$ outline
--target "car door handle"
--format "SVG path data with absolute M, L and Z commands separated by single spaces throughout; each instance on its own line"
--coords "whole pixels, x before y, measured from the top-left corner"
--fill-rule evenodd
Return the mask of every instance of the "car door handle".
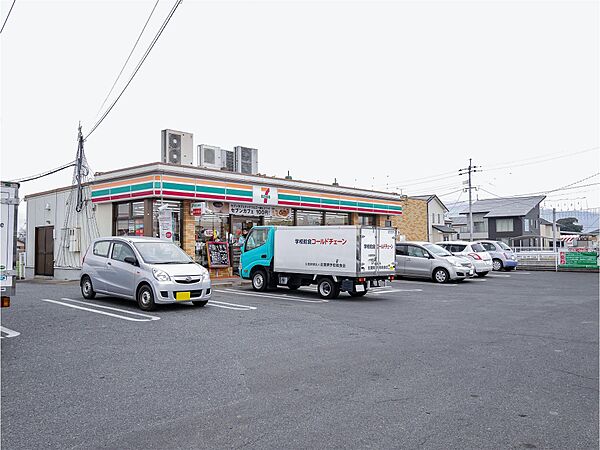
M 109 266 L 113 264 L 111 262 L 107 262 L 107 266 L 108 264 Z
M 261 255 L 261 258 L 266 258 L 267 256 L 268 255 L 265 254 Z

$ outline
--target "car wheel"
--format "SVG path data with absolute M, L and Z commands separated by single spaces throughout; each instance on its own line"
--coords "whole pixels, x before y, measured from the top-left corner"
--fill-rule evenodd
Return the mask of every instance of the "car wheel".
M 254 273 L 252 277 L 252 286 L 255 291 L 265 291 L 268 285 L 268 281 L 266 272 L 262 269 L 257 269 Z
M 478 272 L 477 275 L 479 277 L 484 277 L 490 272 L 484 271 L 486 272 Z
M 138 289 L 137 298 L 137 302 L 140 309 L 144 311 L 151 311 L 155 308 L 154 295 L 152 290 L 149 286 L 145 285 Z
M 81 281 L 81 288 L 82 296 L 86 299 L 94 299 L 96 295 L 95 291 L 93 290 L 93 286 L 91 280 L 88 276 L 84 276 Z
M 340 290 L 338 285 L 330 278 L 322 278 L 318 284 L 318 292 L 321 298 L 327 299 L 331 299 L 336 298 L 339 294 Z
M 499 259 L 493 259 L 493 271 L 501 271 L 503 268 L 503 264 L 501 260 Z
M 444 283 L 448 282 L 450 278 L 449 274 L 447 270 L 443 268 L 437 268 L 433 273 L 433 280 L 437 282 L 438 283 Z
M 192 304 L 197 307 L 204 307 L 208 302 L 208 300 L 204 300 L 202 301 L 192 301 Z

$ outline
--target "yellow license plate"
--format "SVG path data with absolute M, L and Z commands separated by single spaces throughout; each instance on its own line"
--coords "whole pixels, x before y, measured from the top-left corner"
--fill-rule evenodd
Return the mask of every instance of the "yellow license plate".
M 191 299 L 191 293 L 189 292 L 176 292 L 175 297 L 176 300 L 179 301 L 186 301 Z

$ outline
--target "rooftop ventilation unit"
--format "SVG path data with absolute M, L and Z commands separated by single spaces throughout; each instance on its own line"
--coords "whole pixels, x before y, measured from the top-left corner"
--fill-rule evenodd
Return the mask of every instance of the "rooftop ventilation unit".
M 162 162 L 166 163 L 182 165 L 193 165 L 193 134 L 169 129 L 161 130 L 161 138 Z
M 253 148 L 249 148 L 240 146 L 235 146 L 235 171 L 241 173 L 254 175 L 258 173 L 258 155 L 257 157 L 258 150 Z

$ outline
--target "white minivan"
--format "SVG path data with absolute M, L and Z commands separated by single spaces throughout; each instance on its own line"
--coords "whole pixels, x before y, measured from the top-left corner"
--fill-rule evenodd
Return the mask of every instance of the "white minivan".
M 480 277 L 486 276 L 493 268 L 492 257 L 481 244 L 467 241 L 445 241 L 436 243 L 453 254 L 453 255 L 467 257 L 471 260 L 474 266 L 476 275 Z

